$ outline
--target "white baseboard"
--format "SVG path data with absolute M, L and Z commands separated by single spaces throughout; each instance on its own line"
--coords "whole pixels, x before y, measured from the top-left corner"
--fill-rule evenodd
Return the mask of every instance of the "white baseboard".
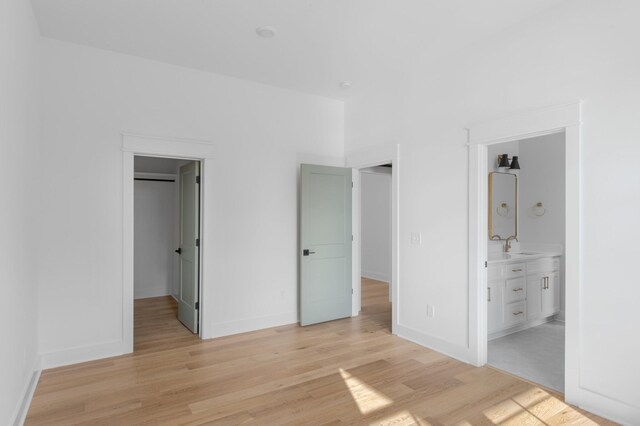
M 398 324 L 394 330 L 396 335 L 400 337 L 446 355 L 453 358 L 468 364 L 473 364 L 472 359 L 472 355 L 469 348 L 465 346 L 456 345 L 433 336 L 428 335 L 422 332 L 409 327 Z
M 360 275 L 364 278 L 375 279 L 373 280 L 381 281 L 387 283 L 391 282 L 391 278 L 390 275 L 371 271 L 362 270 Z
M 297 312 L 286 313 L 262 317 L 258 317 L 213 324 L 208 328 L 213 331 L 211 336 L 203 336 L 203 338 L 207 339 L 254 331 L 262 329 L 297 323 L 298 321 L 298 316 Z
M 41 361 L 43 369 L 53 368 L 68 365 L 95 360 L 105 358 L 121 355 L 128 352 L 122 340 L 99 344 L 72 348 L 59 351 L 46 353 L 41 355 Z
M 33 372 L 21 395 L 20 404 L 16 408 L 12 424 L 15 426 L 22 426 L 26 419 L 30 405 L 38 383 L 41 374 L 40 357 L 38 357 L 34 363 Z
M 134 288 L 134 299 L 141 299 L 148 298 L 165 296 L 172 295 L 171 289 L 160 289 L 151 287 L 147 288 Z
M 635 407 L 591 391 L 581 387 L 579 391 L 580 398 L 579 407 L 590 412 L 623 425 L 640 425 L 640 407 Z

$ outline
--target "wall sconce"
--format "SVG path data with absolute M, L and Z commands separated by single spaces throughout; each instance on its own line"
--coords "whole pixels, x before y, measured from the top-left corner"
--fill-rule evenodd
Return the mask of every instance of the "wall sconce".
M 512 160 L 508 156 L 508 154 L 500 154 L 502 155 L 498 155 L 498 167 L 501 168 L 507 168 L 517 170 L 521 169 L 518 160 L 518 156 L 513 156 Z

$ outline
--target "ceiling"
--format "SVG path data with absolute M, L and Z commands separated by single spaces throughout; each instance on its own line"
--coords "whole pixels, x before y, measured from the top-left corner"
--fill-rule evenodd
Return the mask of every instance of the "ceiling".
M 567 0 L 32 0 L 42 36 L 53 38 L 230 76 L 339 99 L 344 99 L 372 86 L 380 75 L 395 79 L 419 57 L 434 60 L 483 38 L 508 29 Z M 256 36 L 256 27 L 273 26 L 278 32 L 271 40 Z M 352 81 L 352 88 L 346 90 L 339 87 L 341 81 Z

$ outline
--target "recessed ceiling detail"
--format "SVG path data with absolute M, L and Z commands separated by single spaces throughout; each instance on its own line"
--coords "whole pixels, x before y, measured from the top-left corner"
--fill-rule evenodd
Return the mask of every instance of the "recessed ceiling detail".
M 272 38 L 276 35 L 276 32 L 275 28 L 268 26 L 262 26 L 257 28 L 256 27 L 256 32 L 260 37 L 265 38 L 267 39 Z

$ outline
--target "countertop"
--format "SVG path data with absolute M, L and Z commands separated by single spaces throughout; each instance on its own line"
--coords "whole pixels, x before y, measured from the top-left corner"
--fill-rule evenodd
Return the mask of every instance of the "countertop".
M 501 252 L 497 253 L 488 253 L 488 264 L 494 264 L 507 263 L 519 261 L 525 261 L 534 260 L 547 257 L 552 257 L 561 256 L 561 253 L 555 252 L 541 252 L 525 251 L 520 253 L 505 253 Z

